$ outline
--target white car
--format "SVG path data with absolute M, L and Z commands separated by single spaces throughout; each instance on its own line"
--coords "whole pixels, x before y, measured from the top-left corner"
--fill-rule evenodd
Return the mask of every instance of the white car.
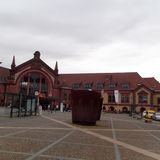
M 160 112 L 155 112 L 152 117 L 153 120 L 160 120 Z

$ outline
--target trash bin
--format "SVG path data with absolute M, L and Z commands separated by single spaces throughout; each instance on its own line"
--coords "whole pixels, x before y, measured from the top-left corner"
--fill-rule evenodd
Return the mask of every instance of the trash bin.
M 99 92 L 84 90 L 72 90 L 71 94 L 71 98 L 72 116 L 72 122 L 75 123 L 85 125 L 95 125 L 97 120 L 99 120 L 100 119 L 101 111 L 102 102 L 101 95 Z

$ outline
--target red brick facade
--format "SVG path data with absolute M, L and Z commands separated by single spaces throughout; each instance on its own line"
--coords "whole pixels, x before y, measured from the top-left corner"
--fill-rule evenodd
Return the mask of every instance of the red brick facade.
M 107 110 L 114 110 L 112 109 L 121 110 L 125 110 L 130 111 L 133 104 L 139 112 L 141 108 L 154 108 L 158 110 L 160 106 L 160 85 L 158 81 L 154 78 L 142 78 L 137 72 L 121 73 L 95 73 L 73 74 L 58 74 L 58 66 L 57 61 L 54 69 L 50 68 L 45 62 L 40 59 L 40 52 L 36 51 L 33 58 L 17 66 L 16 65 L 16 61 L 14 56 L 11 66 L 11 69 L 0 67 L 0 73 L 1 77 L 0 82 L 0 105 L 8 105 L 15 100 L 15 95 L 22 93 L 27 96 L 34 96 L 37 90 L 39 94 L 40 102 L 41 103 L 45 104 L 47 99 L 49 101 L 46 103 L 54 103 L 58 105 L 62 103 L 67 106 L 71 105 L 70 104 L 70 94 L 72 89 L 79 90 L 92 90 L 96 91 L 101 92 L 104 99 L 103 104 Z M 115 91 L 117 91 L 118 99 L 115 98 Z

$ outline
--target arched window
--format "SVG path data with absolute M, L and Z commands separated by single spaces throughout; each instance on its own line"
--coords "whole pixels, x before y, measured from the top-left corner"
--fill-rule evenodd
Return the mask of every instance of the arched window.
M 33 72 L 32 73 L 28 73 L 25 75 L 23 77 L 20 82 L 20 92 L 24 94 L 25 95 L 34 95 L 35 93 L 35 91 L 37 91 L 46 96 L 47 96 L 48 90 L 48 86 L 46 78 L 44 77 L 45 76 L 39 73 Z

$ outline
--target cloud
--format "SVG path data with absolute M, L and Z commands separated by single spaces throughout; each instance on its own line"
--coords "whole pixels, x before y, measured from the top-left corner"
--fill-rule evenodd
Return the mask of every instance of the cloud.
M 146 71 L 148 61 L 156 64 L 159 57 L 160 25 L 159 19 L 160 15 L 159 7 L 160 1 L 158 0 L 129 0 L 80 0 L 47 0 L 43 1 L 39 0 L 13 0 L 15 1 L 4 0 L 0 1 L 0 19 L 1 23 L 0 30 L 0 55 L 4 65 L 8 67 L 9 66 L 13 55 L 15 55 L 17 64 L 22 63 L 32 57 L 35 50 L 39 50 L 44 61 L 51 66 L 54 66 L 56 60 L 58 60 L 61 68 L 61 72 L 88 72 L 131 71 L 138 71 L 147 75 L 152 73 Z M 157 75 L 159 74 L 153 64 L 149 70 L 154 70 Z

